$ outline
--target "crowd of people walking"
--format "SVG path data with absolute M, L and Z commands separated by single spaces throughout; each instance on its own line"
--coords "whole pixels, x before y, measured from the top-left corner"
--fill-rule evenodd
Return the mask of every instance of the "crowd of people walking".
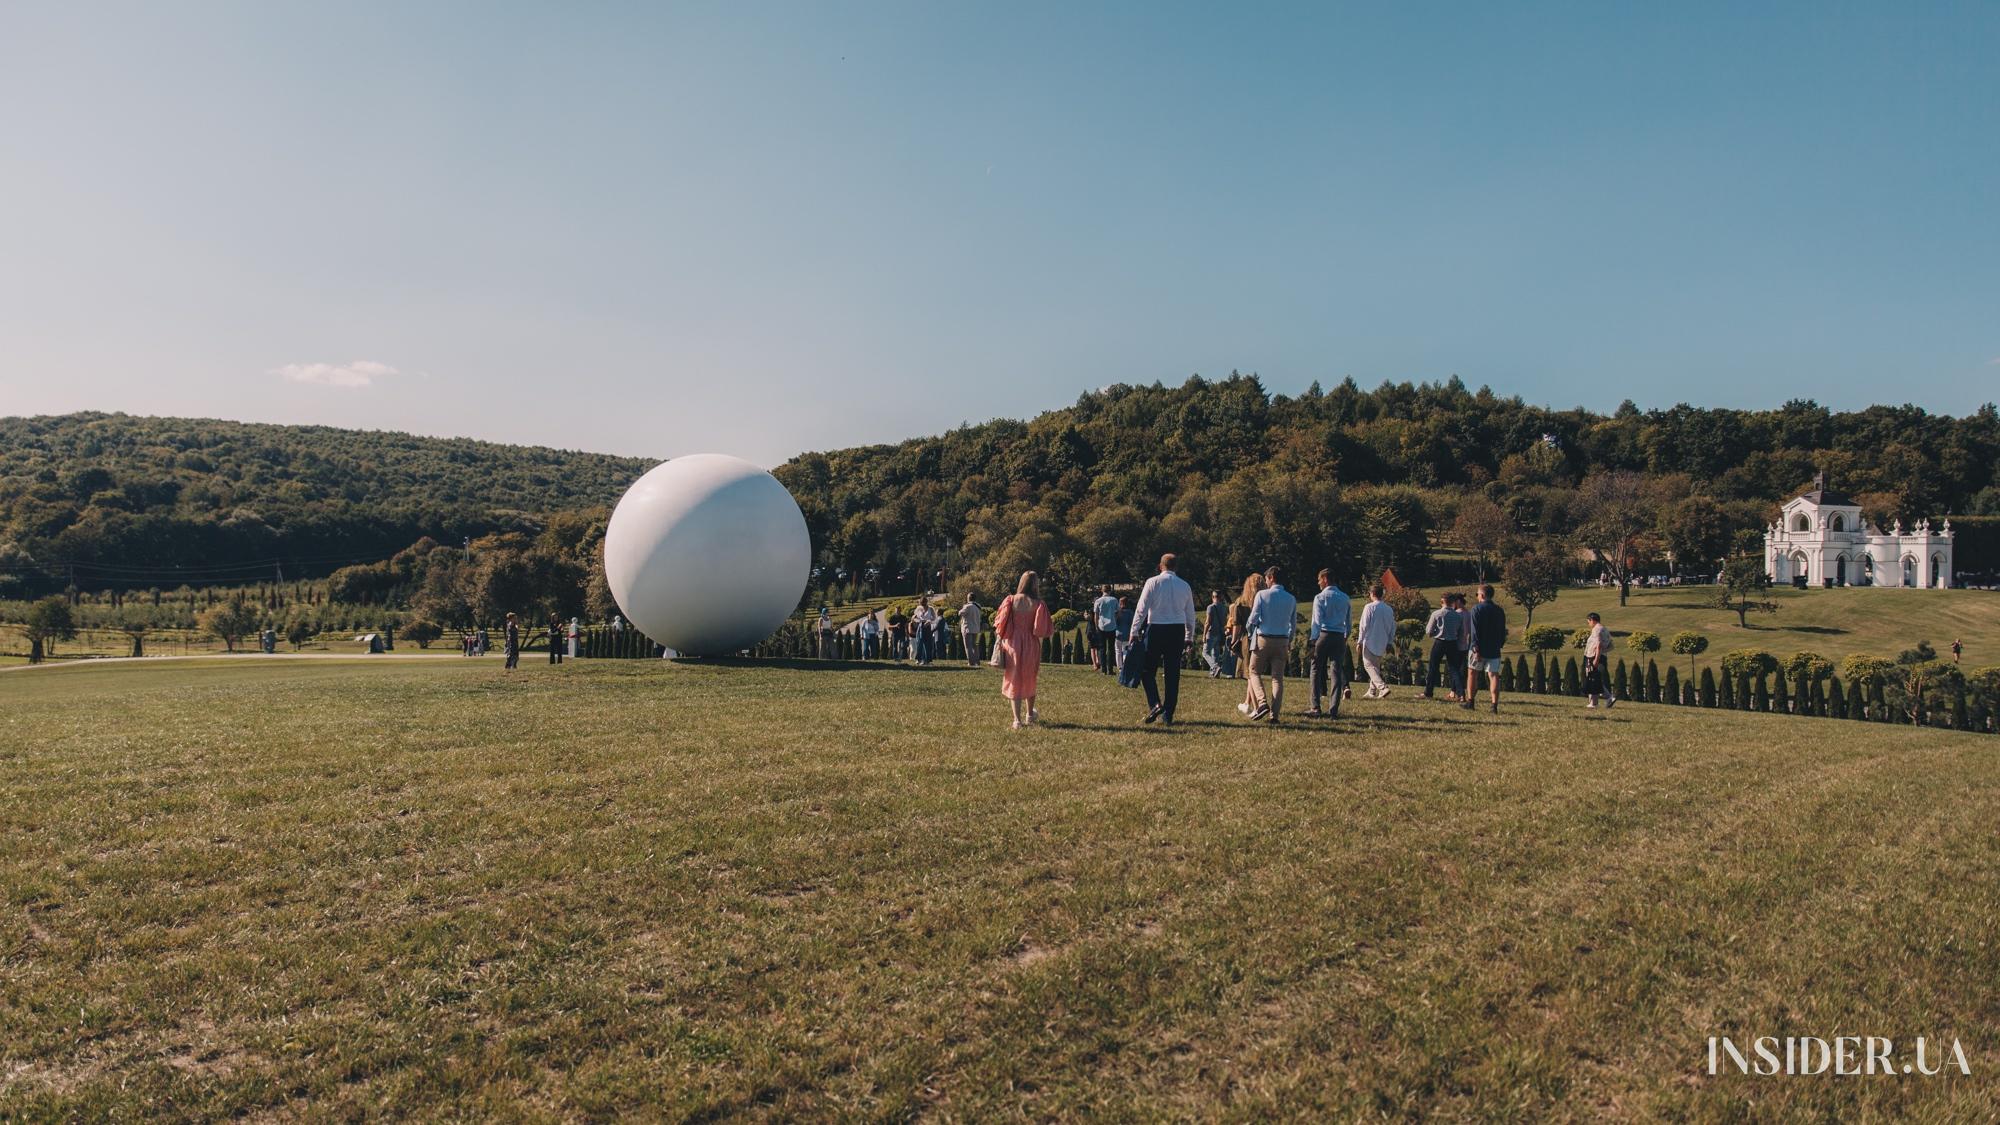
M 1314 577 L 1317 588 L 1301 622 L 1300 603 L 1280 565 L 1247 576 L 1235 601 L 1225 602 L 1221 590 L 1210 590 L 1206 605 L 1198 609 L 1192 589 L 1177 573 L 1178 557 L 1166 553 L 1134 599 L 1101 585 L 1085 616 L 1086 640 L 1093 668 L 1143 692 L 1147 705 L 1141 723 L 1173 725 L 1178 717 L 1182 665 L 1197 653 L 1212 679 L 1242 674 L 1246 691 L 1236 710 L 1249 722 L 1280 723 L 1291 656 L 1301 628 L 1305 630 L 1309 701 L 1305 718 L 1338 718 L 1342 702 L 1352 698 L 1353 654 L 1367 683 L 1364 699 L 1384 699 L 1391 694 L 1389 663 L 1397 644 L 1397 617 L 1383 584 L 1372 585 L 1357 617 L 1352 600 L 1325 568 Z M 1480 584 L 1470 604 L 1463 593 L 1446 593 L 1422 625 L 1429 645 L 1427 666 L 1419 655 L 1423 698 L 1443 697 L 1467 709 L 1476 708 L 1483 679 L 1488 710 L 1498 714 L 1503 649 L 1508 635 L 1507 618 L 1490 585 Z M 1050 636 L 1049 611 L 1040 598 L 1038 574 L 1029 570 L 997 613 L 994 664 L 1005 669 L 1001 694 L 1011 702 L 1015 727 L 1035 726 L 1042 642 Z M 1591 708 L 1616 702 L 1604 667 L 1612 637 L 1594 612 L 1585 642 L 1585 681 Z

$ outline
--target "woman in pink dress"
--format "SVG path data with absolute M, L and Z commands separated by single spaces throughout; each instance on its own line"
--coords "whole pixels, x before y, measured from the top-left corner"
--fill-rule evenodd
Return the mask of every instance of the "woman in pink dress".
M 1039 596 L 1039 580 L 1035 571 L 1026 571 L 1021 577 L 1016 594 L 1004 600 L 995 618 L 995 640 L 1007 656 L 1001 694 L 1010 701 L 1014 718 L 1013 729 L 1034 724 L 1039 717 L 1035 706 L 1042 640 L 1052 635 L 1051 615 Z

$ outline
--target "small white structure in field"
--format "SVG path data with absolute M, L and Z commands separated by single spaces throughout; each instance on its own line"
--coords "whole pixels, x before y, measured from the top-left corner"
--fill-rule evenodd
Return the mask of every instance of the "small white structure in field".
M 666 461 L 646 473 L 623 495 L 608 524 L 603 550 L 609 588 L 629 622 L 655 641 L 681 654 L 718 655 L 739 651 L 769 637 L 795 610 L 809 577 L 811 547 L 808 529 L 796 501 L 771 474 L 742 459 L 718 454 L 697 454 Z
M 1860 506 L 1846 496 L 1827 489 L 1822 475 L 1812 490 L 1784 504 L 1779 520 L 1766 531 L 1765 565 L 1774 582 L 1793 585 L 1800 578 L 1809 586 L 1869 585 L 1893 587 L 1945 588 L 1951 586 L 1953 570 L 1953 536 L 1948 518 L 1935 530 L 1927 518 L 1907 532 L 1899 521 L 1886 533 L 1864 521 Z

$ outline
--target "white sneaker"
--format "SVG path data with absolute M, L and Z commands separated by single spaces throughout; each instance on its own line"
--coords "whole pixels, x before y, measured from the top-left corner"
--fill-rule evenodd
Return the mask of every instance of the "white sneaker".
M 1250 706 L 1246 703 L 1241 703 L 1237 704 L 1238 713 L 1248 716 L 1251 712 Z
M 1597 709 L 1597 702 L 1593 699 L 1586 704 L 1586 709 Z

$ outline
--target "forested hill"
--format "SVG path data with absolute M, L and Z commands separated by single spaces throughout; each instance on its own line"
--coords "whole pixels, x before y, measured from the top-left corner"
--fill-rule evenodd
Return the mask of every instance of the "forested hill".
M 195 582 L 268 578 L 272 560 L 284 560 L 288 576 L 324 574 L 345 562 L 385 558 L 425 534 L 445 541 L 538 524 L 545 513 L 611 504 L 651 462 L 634 458 L 386 432 L 93 413 L 0 419 L 0 584 L 24 589 L 65 583 L 74 565 L 79 585 L 177 586 L 176 576 Z
M 1579 409 L 1550 410 L 1460 384 L 1384 384 L 1371 392 L 1349 382 L 1295 397 L 1271 396 L 1253 375 L 1213 381 L 1195 377 L 1179 387 L 1114 385 L 1028 422 L 994 421 L 904 443 L 798 456 L 777 471 L 804 506 L 817 543 L 837 562 L 854 569 L 874 560 L 913 569 L 952 564 L 989 592 L 1029 565 L 1071 581 L 1145 575 L 1162 546 L 1182 550 L 1198 565 L 1197 581 L 1221 584 L 1262 561 L 1333 566 L 1349 579 L 1388 564 L 1424 572 L 1435 550 L 1451 547 L 1462 510 L 1485 539 L 1527 538 L 1572 547 L 1585 527 L 1602 528 L 1615 499 L 1628 550 L 1710 561 L 1741 545 L 1821 469 L 1877 519 L 2000 511 L 2000 416 L 1991 405 L 1960 419 L 1903 406 L 1837 413 L 1805 400 L 1762 412 L 1675 406 L 1643 412 L 1628 402 L 1609 417 Z M 1652 522 L 1634 530 L 1635 511 Z

